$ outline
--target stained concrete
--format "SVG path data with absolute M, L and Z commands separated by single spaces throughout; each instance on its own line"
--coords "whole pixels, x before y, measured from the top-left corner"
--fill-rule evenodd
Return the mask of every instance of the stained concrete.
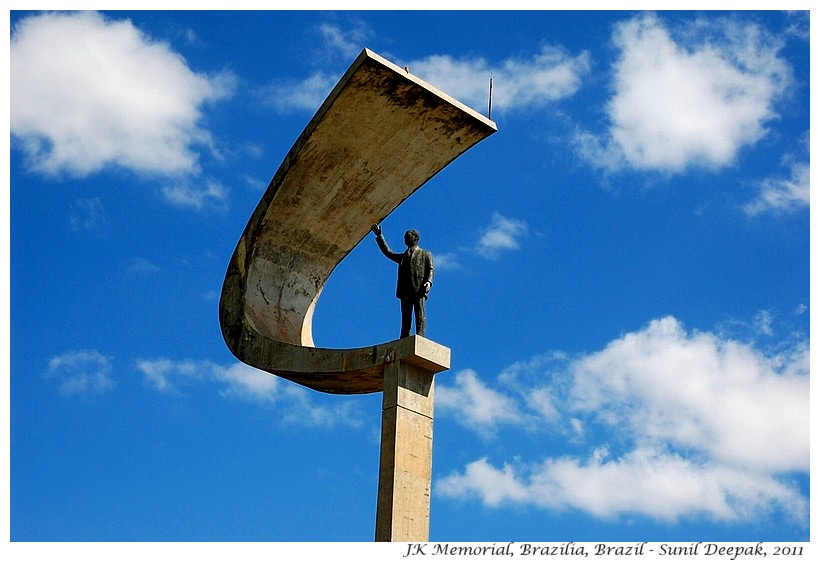
M 384 375 L 380 460 L 375 541 L 412 542 L 426 542 L 429 538 L 429 527 L 432 469 L 434 401 L 434 373 L 405 361 L 399 360 L 387 365 Z
M 381 391 L 385 358 L 400 351 L 395 341 L 359 349 L 315 349 L 312 334 L 313 313 L 323 287 L 333 270 L 368 233 L 372 224 L 380 222 L 397 206 L 459 155 L 497 130 L 493 122 L 367 49 L 362 52 L 322 105 L 288 153 L 252 215 L 238 243 L 227 270 L 220 301 L 220 322 L 224 339 L 235 357 L 250 365 L 320 391 L 345 394 Z

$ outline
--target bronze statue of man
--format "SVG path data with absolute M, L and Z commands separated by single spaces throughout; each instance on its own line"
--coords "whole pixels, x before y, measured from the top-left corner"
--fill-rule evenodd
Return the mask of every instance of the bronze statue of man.
M 398 263 L 398 272 L 396 297 L 400 299 L 402 320 L 400 338 L 408 337 L 410 333 L 412 314 L 415 314 L 416 326 L 416 334 L 424 337 L 426 325 L 425 305 L 432 283 L 434 270 L 432 256 L 430 252 L 419 247 L 418 243 L 420 236 L 416 230 L 408 230 L 403 237 L 407 248 L 404 252 L 393 252 L 389 247 L 383 235 L 380 225 L 376 224 L 372 229 L 379 247 L 383 254 L 389 259 Z

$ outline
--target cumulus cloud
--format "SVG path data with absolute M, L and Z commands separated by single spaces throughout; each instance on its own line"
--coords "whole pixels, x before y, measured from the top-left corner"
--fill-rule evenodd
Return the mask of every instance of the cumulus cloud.
M 412 73 L 474 109 L 481 110 L 488 107 L 489 87 L 489 77 L 493 76 L 493 89 L 492 106 L 494 111 L 502 111 L 536 107 L 573 95 L 580 87 L 582 79 L 590 72 L 589 54 L 585 52 L 574 56 L 557 47 L 546 46 L 529 59 L 507 59 L 493 65 L 482 57 L 456 59 L 448 55 L 436 55 L 409 62 L 408 65 Z
M 530 503 L 545 508 L 582 510 L 599 517 L 639 514 L 666 521 L 701 515 L 724 521 L 750 520 L 777 509 L 790 515 L 801 525 L 807 521 L 808 501 L 786 475 L 809 471 L 809 346 L 806 340 L 767 355 L 752 345 L 707 332 L 686 332 L 678 320 L 668 316 L 652 322 L 642 329 L 622 336 L 597 352 L 570 359 L 560 355 L 547 356 L 506 369 L 498 379 L 500 387 L 493 391 L 495 403 L 504 403 L 507 422 L 526 422 L 531 430 L 539 425 L 527 422 L 529 416 L 538 415 L 552 431 L 561 430 L 573 445 L 589 452 L 529 462 L 520 459 L 494 466 L 486 457 L 436 481 L 437 492 L 452 497 L 478 497 L 487 505 Z M 455 416 L 493 426 L 495 419 L 473 415 L 469 400 L 452 401 L 446 405 Z M 472 373 L 470 384 L 477 387 L 486 386 Z
M 588 52 L 572 55 L 558 47 L 546 46 L 528 59 L 507 59 L 494 64 L 481 57 L 455 58 L 449 55 L 435 55 L 402 63 L 397 60 L 392 61 L 409 68 L 410 72 L 473 109 L 484 111 L 488 108 L 489 78 L 493 75 L 493 112 L 536 107 L 573 95 L 580 87 L 582 80 L 591 71 Z M 265 89 L 263 94 L 268 103 L 281 111 L 296 110 L 316 110 L 339 79 L 339 75 L 318 70 L 303 80 L 281 80 Z M 363 49 L 362 41 L 369 36 L 369 31 L 359 28 L 346 32 L 336 26 L 324 25 L 320 28 L 329 52 L 344 54 L 350 62 Z
M 766 212 L 781 213 L 791 212 L 801 209 L 807 209 L 810 203 L 810 167 L 808 162 L 792 162 L 788 177 L 773 177 L 765 179 L 761 182 L 759 195 L 743 207 L 745 212 L 752 217 Z
M 624 167 L 673 173 L 683 172 L 690 167 L 718 168 L 731 165 L 742 148 L 754 144 L 767 133 L 766 124 L 777 116 L 773 106 L 792 80 L 790 65 L 777 55 L 782 43 L 754 24 L 743 24 L 729 20 L 702 22 L 675 35 L 655 15 L 642 15 L 618 25 L 612 40 L 621 54 L 614 67 L 614 94 L 606 107 L 611 128 L 602 136 L 581 130 L 576 137 L 577 146 L 583 156 L 597 166 L 610 169 Z
M 186 388 L 192 385 L 215 384 L 220 387 L 219 394 L 225 398 L 246 400 L 263 404 L 275 404 L 284 422 L 313 426 L 331 427 L 336 425 L 359 426 L 361 417 L 355 410 L 356 405 L 351 401 L 329 407 L 323 404 L 317 404 L 305 389 L 242 363 L 225 366 L 206 360 L 173 360 L 166 358 L 142 359 L 136 362 L 136 369 L 142 373 L 145 384 L 156 391 L 173 395 L 181 395 Z
M 115 385 L 111 377 L 112 363 L 110 358 L 92 350 L 68 352 L 54 357 L 49 360 L 47 371 L 47 377 L 54 379 L 58 382 L 61 394 L 65 396 L 86 396 L 103 393 L 113 389 Z
M 769 357 L 748 345 L 707 333 L 687 334 L 676 319 L 669 317 L 654 321 L 642 331 L 630 334 L 610 344 L 605 350 L 574 362 L 572 368 L 575 385 L 570 395 L 572 409 L 593 414 L 596 420 L 612 427 L 628 428 L 636 439 L 667 443 L 681 449 L 696 449 L 723 464 L 765 471 L 809 470 L 808 345 L 801 345 L 785 354 Z
M 604 520 L 628 513 L 669 522 L 702 515 L 721 521 L 747 521 L 756 519 L 776 508 L 783 510 L 798 524 L 805 523 L 808 516 L 808 501 L 789 484 L 752 472 L 742 472 L 713 464 L 699 463 L 676 454 L 641 447 L 617 459 L 603 462 L 596 454 L 588 459 L 554 458 L 535 465 L 507 464 L 497 469 L 486 459 L 480 459 L 467 465 L 463 473 L 454 473 L 436 482 L 436 492 L 449 497 L 479 497 L 485 505 L 496 506 L 506 503 L 524 503 L 555 510 L 578 509 Z
M 496 258 L 501 251 L 514 250 L 519 248 L 519 239 L 528 233 L 528 227 L 525 221 L 505 217 L 498 213 L 494 213 L 492 217 L 492 224 L 484 231 L 479 240 L 477 248 L 478 252 L 483 256 L 490 259 Z
M 525 503 L 529 501 L 527 485 L 522 483 L 520 477 L 510 465 L 505 465 L 500 469 L 491 466 L 485 458 L 468 464 L 463 474 L 454 474 L 438 481 L 436 485 L 436 491 L 446 496 L 459 497 L 479 495 L 485 504 L 491 506 L 496 506 L 503 502 L 517 501 Z
M 176 176 L 199 172 L 197 147 L 208 147 L 213 143 L 209 133 L 201 125 L 203 105 L 226 97 L 232 88 L 233 78 L 227 73 L 209 77 L 191 70 L 184 59 L 166 44 L 147 37 L 126 20 L 111 20 L 95 12 L 49 13 L 28 17 L 18 22 L 12 31 L 10 51 L 10 131 L 33 169 L 48 175 L 66 173 L 82 177 L 110 166 L 161 176 Z
M 522 416 L 515 401 L 511 398 L 489 388 L 480 381 L 474 371 L 468 369 L 458 372 L 455 377 L 455 384 L 451 386 L 439 386 L 436 391 L 436 405 L 446 410 L 454 410 L 458 412 L 457 420 L 466 427 L 473 428 L 482 433 L 493 430 L 498 424 L 507 423 L 517 423 L 522 421 Z

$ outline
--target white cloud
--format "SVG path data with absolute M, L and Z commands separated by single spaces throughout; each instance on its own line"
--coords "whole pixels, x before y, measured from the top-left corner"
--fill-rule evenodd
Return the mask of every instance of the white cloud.
M 477 249 L 480 254 L 485 257 L 491 259 L 496 258 L 500 251 L 519 249 L 519 244 L 518 239 L 524 236 L 528 233 L 528 227 L 526 222 L 521 220 L 507 218 L 498 213 L 494 213 L 492 219 L 492 225 L 486 229 L 479 240 Z
M 456 253 L 448 252 L 450 253 L 438 254 L 434 254 L 434 262 L 436 270 L 455 270 L 460 268 L 461 266 L 458 255 Z
M 358 410 L 358 406 L 354 400 L 350 399 L 334 402 L 333 406 L 329 407 L 325 404 L 317 404 L 312 399 L 312 392 L 305 387 L 289 383 L 283 390 L 283 399 L 288 406 L 283 413 L 283 421 L 289 423 L 312 426 L 329 427 L 341 425 L 352 427 L 361 427 L 363 416 Z
M 786 30 L 787 34 L 808 42 L 810 39 L 810 11 L 789 11 L 786 14 L 789 19 L 789 26 Z
M 206 207 L 215 208 L 223 208 L 228 198 L 228 189 L 218 182 L 211 180 L 204 180 L 202 187 L 195 187 L 188 182 L 169 185 L 162 188 L 162 194 L 168 202 L 176 206 L 187 207 L 200 210 Z
M 86 396 L 103 393 L 113 389 L 115 385 L 110 376 L 112 364 L 110 359 L 96 351 L 85 351 L 68 352 L 54 357 L 48 362 L 47 376 L 58 380 L 60 387 L 60 392 L 65 396 L 73 396 L 77 395 Z
M 152 361 L 144 360 L 137 361 L 137 369 L 141 371 L 147 384 L 156 390 L 164 392 L 174 392 L 174 387 L 169 379 L 169 375 L 175 368 L 174 364 L 168 359 L 161 359 Z
M 767 212 L 788 212 L 808 208 L 810 201 L 810 167 L 808 162 L 793 162 L 790 167 L 790 173 L 788 177 L 776 177 L 768 178 L 761 183 L 759 196 L 744 206 L 744 211 L 751 216 L 757 215 Z
M 220 394 L 227 396 L 238 397 L 260 401 L 275 401 L 277 397 L 277 385 L 278 379 L 271 375 L 240 363 L 225 367 L 206 360 L 199 361 L 187 360 L 176 361 L 166 358 L 150 360 L 138 360 L 135 367 L 143 373 L 145 382 L 156 390 L 171 393 L 178 393 L 184 387 L 193 383 L 214 382 L 224 384 Z
M 496 506 L 505 501 L 527 502 L 529 492 L 526 485 L 521 482 L 520 478 L 511 466 L 506 465 L 500 470 L 493 467 L 484 458 L 466 465 L 464 476 L 455 474 L 438 481 L 436 485 L 436 492 L 448 496 L 460 497 L 478 494 L 487 505 Z
M 295 110 L 316 111 L 341 77 L 318 71 L 301 81 L 291 80 L 278 80 L 261 90 L 261 95 L 266 103 L 281 112 Z
M 180 396 L 185 387 L 196 384 L 216 384 L 220 386 L 219 393 L 223 398 L 246 400 L 263 404 L 275 404 L 283 422 L 312 426 L 330 427 L 343 425 L 355 427 L 361 425 L 361 416 L 354 410 L 358 407 L 354 402 L 348 401 L 330 406 L 316 402 L 306 389 L 275 376 L 242 363 L 224 366 L 205 360 L 173 360 L 166 358 L 137 360 L 136 367 L 143 375 L 145 384 L 157 391 Z
M 40 14 L 23 19 L 13 28 L 10 51 L 10 116 L 11 132 L 25 153 L 32 168 L 49 175 L 65 172 L 82 177 L 110 166 L 118 166 L 140 173 L 173 176 L 198 172 L 199 166 L 195 145 L 209 146 L 212 142 L 209 133 L 201 127 L 201 105 L 227 96 L 232 86 L 232 77 L 227 74 L 211 77 L 193 72 L 182 57 L 166 44 L 147 38 L 127 20 L 113 21 L 93 12 Z
M 216 366 L 212 367 L 214 379 L 224 382 L 227 386 L 220 392 L 225 396 L 231 396 L 261 401 L 275 401 L 279 391 L 279 378 L 242 363 L 237 363 L 226 368 Z
M 436 55 L 408 63 L 410 71 L 451 96 L 477 110 L 489 109 L 489 78 L 493 77 L 492 109 L 499 111 L 535 107 L 573 95 L 580 88 L 582 79 L 590 70 L 589 56 L 586 52 L 573 56 L 556 47 L 547 46 L 528 60 L 506 59 L 495 66 L 482 58 L 471 58 L 455 59 L 448 55 Z
M 499 376 L 499 383 L 519 398 L 517 403 L 504 402 L 501 389 L 493 399 L 519 414 L 508 422 L 519 421 L 530 429 L 539 427 L 528 418 L 539 414 L 551 431 L 562 426 L 570 446 L 591 447 L 591 454 L 550 458 L 530 464 L 520 460 L 495 468 L 484 458 L 436 482 L 437 492 L 454 497 L 477 497 L 490 506 L 504 502 L 529 503 L 546 508 L 582 510 L 603 518 L 633 513 L 668 521 L 702 515 L 721 520 L 751 520 L 777 509 L 789 514 L 800 524 L 807 522 L 807 500 L 783 475 L 809 472 L 809 344 L 804 340 L 776 354 L 765 354 L 751 345 L 706 332 L 687 333 L 674 317 L 655 320 L 641 330 L 621 336 L 600 351 L 572 359 L 556 355 L 514 365 Z M 483 422 L 493 427 L 493 418 L 473 416 L 477 432 Z
M 668 317 L 650 323 L 645 329 L 612 342 L 605 350 L 576 361 L 571 366 L 575 384 L 570 396 L 573 410 L 593 415 L 605 424 L 632 433 L 636 440 L 666 443 L 679 448 L 698 450 L 719 463 L 765 471 L 809 470 L 809 355 L 808 344 L 798 346 L 786 354 L 768 357 L 749 345 L 705 333 L 687 334 L 676 319 Z
M 436 406 L 447 412 L 453 412 L 458 422 L 466 427 L 474 429 L 483 433 L 493 430 L 498 424 L 507 423 L 520 423 L 523 419 L 517 405 L 513 399 L 489 388 L 480 381 L 474 371 L 468 369 L 458 372 L 455 377 L 455 384 L 451 386 L 439 385 L 436 389 Z
M 297 111 L 316 111 L 327 97 L 340 78 L 342 74 L 317 70 L 302 80 L 288 79 L 280 79 L 260 89 L 259 93 L 264 102 L 280 112 Z M 345 64 L 351 64 L 366 46 L 366 42 L 373 36 L 372 32 L 363 22 L 357 21 L 349 29 L 344 29 L 337 25 L 324 23 L 317 28 L 322 39 L 320 56 L 323 66 L 330 60 L 342 59 Z
M 612 169 L 625 166 L 637 169 L 677 173 L 691 167 L 721 168 L 732 164 L 741 148 L 755 143 L 767 133 L 766 124 L 776 116 L 772 103 L 785 91 L 791 80 L 790 66 L 778 56 L 780 41 L 753 24 L 744 25 L 725 19 L 702 22 L 674 36 L 655 15 L 643 15 L 619 24 L 612 38 L 621 55 L 614 68 L 614 94 L 606 108 L 611 126 L 606 134 L 600 137 L 585 131 L 580 131 L 576 139 L 579 150 L 590 161 L 600 167 Z
M 540 52 L 526 60 L 508 59 L 493 65 L 481 57 L 456 59 L 448 55 L 436 55 L 407 63 L 410 71 L 432 85 L 470 107 L 483 112 L 489 108 L 489 78 L 493 77 L 492 111 L 501 111 L 535 107 L 572 95 L 580 88 L 582 78 L 590 71 L 589 56 L 586 52 L 573 56 L 556 47 L 544 46 Z
M 405 63 L 412 73 L 461 102 L 485 114 L 488 109 L 490 76 L 493 76 L 492 111 L 500 111 L 536 107 L 574 94 L 580 87 L 582 79 L 590 70 L 589 56 L 586 52 L 573 56 L 556 47 L 547 46 L 529 59 L 508 59 L 493 65 L 481 57 L 456 59 L 449 55 L 434 55 Z M 316 110 L 339 79 L 337 75 L 318 71 L 301 81 L 281 81 L 266 88 L 264 94 L 266 101 L 280 111 L 295 110 Z M 332 53 L 342 53 L 351 63 L 363 47 L 362 41 L 369 36 L 369 32 L 358 28 L 351 31 L 342 31 L 337 26 L 323 25 L 321 30 L 328 48 Z
M 754 316 L 753 321 L 754 328 L 760 333 L 764 335 L 770 336 L 774 334 L 774 331 L 772 326 L 774 319 L 772 313 L 767 310 L 761 310 Z
M 539 465 L 506 464 L 499 470 L 483 458 L 466 466 L 463 474 L 454 473 L 436 482 L 436 493 L 452 497 L 479 497 L 487 506 L 497 506 L 503 503 L 529 503 L 539 507 L 559 510 L 578 509 L 600 518 L 614 518 L 626 513 L 642 515 L 667 522 L 702 515 L 725 521 L 747 521 L 762 517 L 774 508 L 783 510 L 798 524 L 807 521 L 809 503 L 793 487 L 758 473 L 733 470 L 719 465 L 698 463 L 675 454 L 641 447 L 613 461 L 606 462 L 597 449 L 591 458 L 583 461 L 567 457 L 547 460 Z
M 374 36 L 372 32 L 362 21 L 357 21 L 351 29 L 344 29 L 332 24 L 326 23 L 319 25 L 319 31 L 324 41 L 325 46 L 323 50 L 325 57 L 329 51 L 338 55 L 352 62 L 361 52 L 367 46 L 367 42 Z

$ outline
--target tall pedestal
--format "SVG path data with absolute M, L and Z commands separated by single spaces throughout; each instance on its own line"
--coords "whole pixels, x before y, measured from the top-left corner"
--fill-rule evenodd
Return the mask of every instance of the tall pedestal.
M 432 460 L 434 374 L 450 367 L 450 349 L 418 336 L 412 336 L 401 341 L 396 351 L 396 358 L 385 366 L 384 379 L 380 465 L 375 540 L 379 541 L 426 542 L 429 536 L 429 527 Z

